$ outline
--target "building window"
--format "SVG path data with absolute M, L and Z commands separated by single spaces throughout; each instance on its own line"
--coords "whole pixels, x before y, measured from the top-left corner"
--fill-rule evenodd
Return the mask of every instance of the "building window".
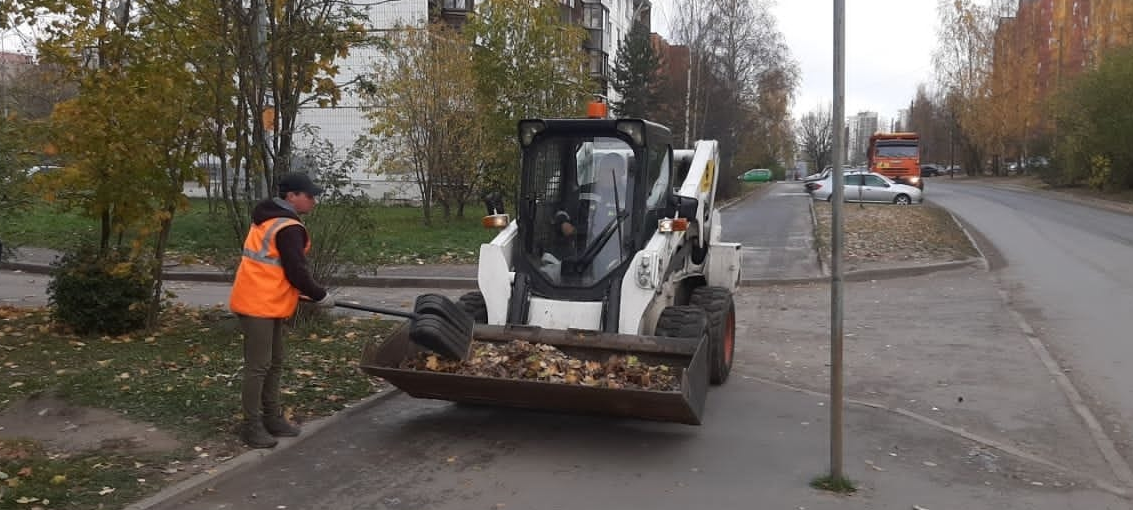
M 583 7 L 583 27 L 593 29 L 602 29 L 606 23 L 606 8 L 599 3 L 586 3 Z
M 605 78 L 607 77 L 608 57 L 606 53 L 600 50 L 592 49 L 589 54 L 589 71 L 592 76 Z

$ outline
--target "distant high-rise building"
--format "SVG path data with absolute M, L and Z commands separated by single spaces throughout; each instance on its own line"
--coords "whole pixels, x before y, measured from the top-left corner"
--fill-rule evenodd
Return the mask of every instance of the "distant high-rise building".
M 866 155 L 870 136 L 879 130 L 879 118 L 877 112 L 862 111 L 847 120 L 849 134 L 847 141 L 847 163 L 853 165 L 861 165 L 866 163 Z

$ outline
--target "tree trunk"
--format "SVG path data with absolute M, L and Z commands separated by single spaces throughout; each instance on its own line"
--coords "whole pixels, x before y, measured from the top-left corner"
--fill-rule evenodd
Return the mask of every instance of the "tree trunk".
M 161 305 L 161 299 L 163 284 L 163 261 L 171 230 L 173 218 L 176 210 L 175 206 L 169 205 L 166 209 L 167 217 L 162 220 L 160 230 L 155 245 L 153 254 L 154 256 L 152 272 L 153 286 L 153 292 L 147 305 L 145 327 L 150 332 L 157 327 Z
M 100 217 L 100 234 L 99 253 L 100 257 L 105 256 L 109 251 L 111 231 L 111 214 L 109 208 L 102 210 Z

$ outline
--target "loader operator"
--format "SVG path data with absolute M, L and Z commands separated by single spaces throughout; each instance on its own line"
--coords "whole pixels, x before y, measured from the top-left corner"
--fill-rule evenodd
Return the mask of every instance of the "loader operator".
M 619 214 L 627 199 L 627 157 L 616 153 L 599 153 L 593 172 L 580 170 L 578 178 L 582 181 L 561 199 L 568 203 L 576 203 L 577 218 L 568 213 L 565 206 L 557 210 L 552 219 L 556 235 L 554 245 L 544 256 L 541 270 L 556 284 L 561 283 L 562 258 L 577 256 L 593 250 L 593 259 L 589 261 L 590 271 L 605 274 L 619 259 L 620 241 L 598 238 L 616 221 L 620 221 Z
M 325 289 L 314 281 L 308 269 L 306 255 L 311 246 L 311 240 L 299 216 L 309 212 L 316 206 L 316 198 L 323 190 L 312 182 L 304 173 L 290 173 L 282 176 L 278 183 L 278 196 L 258 203 L 252 211 L 252 224 L 243 246 L 243 254 L 230 295 L 230 309 L 237 314 L 244 337 L 244 361 L 242 391 L 242 407 L 244 418 L 239 430 L 240 437 L 247 446 L 254 448 L 272 448 L 278 443 L 274 436 L 293 437 L 299 435 L 300 429 L 286 420 L 281 411 L 280 396 L 280 380 L 284 356 L 283 335 L 284 320 L 292 316 L 302 295 L 324 307 L 334 307 L 334 301 Z

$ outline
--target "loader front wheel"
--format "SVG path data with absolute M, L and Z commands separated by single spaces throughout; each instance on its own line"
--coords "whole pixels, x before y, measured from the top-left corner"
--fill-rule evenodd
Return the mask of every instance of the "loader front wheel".
M 654 335 L 667 337 L 686 338 L 706 346 L 707 354 L 711 359 L 711 342 L 708 317 L 706 312 L 700 307 L 684 305 L 686 306 L 670 306 L 663 309 L 655 328 Z M 710 358 L 706 364 L 711 365 Z
M 710 334 L 709 364 L 710 378 L 711 383 L 717 385 L 723 384 L 729 376 L 734 356 L 735 340 L 735 310 L 732 292 L 725 288 L 719 287 L 697 287 L 691 294 L 689 304 L 701 308 L 706 312 Z
M 656 325 L 654 335 L 667 337 L 699 339 L 704 335 L 708 325 L 708 318 L 704 310 L 696 306 L 669 306 L 663 310 Z
M 474 323 L 481 324 L 487 324 L 488 320 L 488 315 L 486 303 L 483 295 L 479 290 L 462 295 L 459 299 L 459 304 L 473 319 Z

